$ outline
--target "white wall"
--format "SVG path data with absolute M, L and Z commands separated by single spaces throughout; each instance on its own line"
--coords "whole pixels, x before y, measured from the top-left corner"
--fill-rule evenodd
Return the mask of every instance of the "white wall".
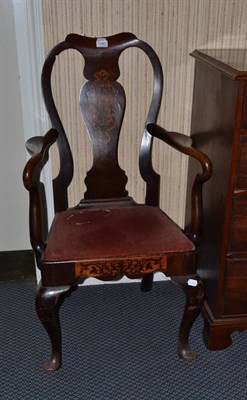
M 25 144 L 22 116 L 20 89 L 15 31 L 13 6 L 11 0 L 0 0 L 0 251 L 30 249 L 28 226 L 28 193 L 24 188 L 22 181 L 22 173 L 26 158 L 24 143 Z

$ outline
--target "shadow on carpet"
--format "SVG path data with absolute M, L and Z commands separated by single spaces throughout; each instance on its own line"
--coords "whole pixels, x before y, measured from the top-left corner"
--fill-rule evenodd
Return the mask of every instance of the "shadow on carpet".
M 246 360 L 247 332 L 232 334 L 233 345 L 224 351 L 210 352 L 205 348 L 202 337 L 203 320 L 198 318 L 193 328 L 190 341 L 193 347 L 198 353 L 198 359 L 192 362 L 180 361 L 177 356 L 177 335 L 184 304 L 184 295 L 180 288 L 169 282 L 155 282 L 152 292 L 144 293 L 140 292 L 140 285 L 135 283 L 111 285 L 87 286 L 80 288 L 65 300 L 60 312 L 63 337 L 63 368 L 55 373 L 46 373 L 42 371 L 42 364 L 50 353 L 50 347 L 46 333 L 36 316 L 34 305 L 35 287 L 34 282 L 0 282 L 0 341 L 1 345 L 0 364 L 0 400 L 73 400 L 77 399 L 90 400 L 181 400 L 205 399 L 210 400 L 243 400 L 247 398 Z

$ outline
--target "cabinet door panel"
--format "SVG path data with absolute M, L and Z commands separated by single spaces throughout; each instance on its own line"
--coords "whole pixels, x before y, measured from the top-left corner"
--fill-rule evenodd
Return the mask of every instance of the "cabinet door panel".
M 247 136 L 240 136 L 239 155 L 238 167 L 237 171 L 236 182 L 235 187 L 238 189 L 243 189 L 247 188 Z
M 224 316 L 231 315 L 243 315 L 247 314 L 247 259 L 243 260 L 237 260 L 227 261 L 226 273 L 224 289 L 222 307 L 222 311 Z
M 244 95 L 243 109 L 242 118 L 242 129 L 247 129 L 247 86 L 245 86 Z
M 229 250 L 232 252 L 246 252 L 247 246 L 247 197 L 235 197 L 233 204 L 232 217 L 231 230 L 229 246 Z

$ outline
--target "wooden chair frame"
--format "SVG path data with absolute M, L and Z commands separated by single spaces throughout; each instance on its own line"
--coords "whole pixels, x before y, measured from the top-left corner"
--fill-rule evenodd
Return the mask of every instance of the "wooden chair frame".
M 36 306 L 38 315 L 49 335 L 52 347 L 52 353 L 45 365 L 45 370 L 57 370 L 61 365 L 61 335 L 58 312 L 62 298 L 78 285 L 78 279 L 72 262 L 59 264 L 59 275 L 57 271 L 57 263 L 48 263 L 44 259 L 48 236 L 46 203 L 43 184 L 40 179 L 41 172 L 48 159 L 50 147 L 56 142 L 59 150 L 60 170 L 53 182 L 55 213 L 57 214 L 68 209 L 68 201 L 67 190 L 73 178 L 73 159 L 66 135 L 52 96 L 51 81 L 51 74 L 56 57 L 63 51 L 71 48 L 80 52 L 85 60 L 84 75 L 88 81 L 81 90 L 80 101 L 85 121 L 90 110 L 86 98 L 102 87 L 113 93 L 121 110 L 115 123 L 114 139 L 110 143 L 98 145 L 97 121 L 90 120 L 86 122 L 93 148 L 94 163 L 85 180 L 87 188 L 85 196 L 74 209 L 114 207 L 134 207 L 138 206 L 125 189 L 127 178 L 119 166 L 117 159 L 118 138 L 125 107 L 125 96 L 120 84 L 116 82 L 119 76 L 118 58 L 127 47 L 137 47 L 144 51 L 151 62 L 154 74 L 153 96 L 145 125 L 140 151 L 139 165 L 141 175 L 146 184 L 145 206 L 159 207 L 160 176 L 154 171 L 152 163 L 152 147 L 154 138 L 160 139 L 180 152 L 196 159 L 201 165 L 203 171 L 195 177 L 191 200 L 191 226 L 186 235 L 196 246 L 199 242 L 203 219 L 202 187 L 212 174 L 212 166 L 208 157 L 192 147 L 192 140 L 187 135 L 167 131 L 156 124 L 161 102 L 163 85 L 163 75 L 160 62 L 154 50 L 146 43 L 129 33 L 123 33 L 106 38 L 108 48 L 96 47 L 96 39 L 74 34 L 68 35 L 64 41 L 55 46 L 45 61 L 42 73 L 42 86 L 44 99 L 51 121 L 52 127 L 44 136 L 34 137 L 27 141 L 26 147 L 31 156 L 25 167 L 23 175 L 24 184 L 30 195 L 30 231 L 31 243 L 35 253 L 37 264 L 41 271 L 42 281 L 38 286 Z M 184 289 L 187 299 L 179 333 L 179 356 L 184 359 L 194 359 L 196 355 L 190 348 L 188 342 L 190 330 L 195 318 L 199 315 L 204 298 L 204 292 L 202 282 L 196 274 L 195 263 L 196 251 L 191 251 L 179 256 L 168 258 L 165 272 Z M 151 290 L 153 274 L 156 270 L 165 270 L 151 263 L 148 270 L 134 268 L 131 264 L 128 270 L 120 263 L 119 274 L 142 278 L 142 291 Z M 102 171 L 106 160 L 114 172 L 110 184 Z M 99 279 L 110 279 L 110 274 L 100 273 Z M 96 177 L 100 170 L 100 182 Z M 83 277 L 93 276 L 89 274 Z

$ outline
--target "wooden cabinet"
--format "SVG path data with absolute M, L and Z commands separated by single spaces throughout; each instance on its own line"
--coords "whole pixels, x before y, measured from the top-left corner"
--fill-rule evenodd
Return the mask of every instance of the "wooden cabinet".
M 206 300 L 203 311 L 205 322 L 204 336 L 207 347 L 212 350 L 225 348 L 231 344 L 231 333 L 236 330 L 241 331 L 247 328 L 247 50 L 204 50 L 192 52 L 195 59 L 195 74 L 191 134 L 196 148 L 202 150 L 211 158 L 213 165 L 213 174 L 211 180 L 204 185 L 204 220 L 202 238 L 198 251 L 198 271 L 204 282 L 206 293 Z M 193 176 L 200 167 L 191 159 L 189 163 L 186 221 L 190 220 L 189 199 Z

